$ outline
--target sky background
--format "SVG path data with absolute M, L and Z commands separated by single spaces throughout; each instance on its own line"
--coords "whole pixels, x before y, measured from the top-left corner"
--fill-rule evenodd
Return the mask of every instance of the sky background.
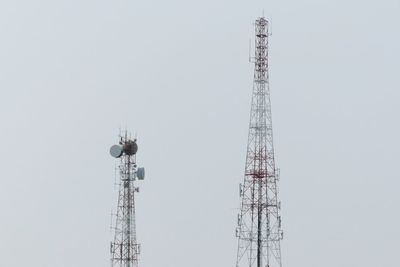
M 364 1 L 349 0 L 219 1 L 52 0 L 0 0 L 0 247 L 1 267 L 52 267 L 109 266 L 110 212 L 116 204 L 114 183 L 116 162 L 109 154 L 109 147 L 116 143 L 120 127 L 126 127 L 138 136 L 138 165 L 146 167 L 146 180 L 141 182 L 137 203 L 137 221 L 138 239 L 142 244 L 141 267 L 232 267 L 235 263 L 237 242 L 234 235 L 239 204 L 238 184 L 243 180 L 253 67 L 248 61 L 249 38 L 254 39 L 253 21 L 264 12 L 272 21 L 272 36 L 270 40 L 270 77 L 276 158 L 281 171 L 280 196 L 282 203 L 282 221 L 285 237 L 282 243 L 283 266 L 303 267 L 398 267 L 398 250 L 400 239 L 399 118 L 400 0 Z

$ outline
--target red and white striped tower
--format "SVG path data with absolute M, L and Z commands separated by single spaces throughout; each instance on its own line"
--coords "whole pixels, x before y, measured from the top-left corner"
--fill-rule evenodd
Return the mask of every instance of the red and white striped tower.
M 279 172 L 275 166 L 271 110 L 268 67 L 268 52 L 269 22 L 262 16 L 255 21 L 255 53 L 254 62 L 255 66 L 248 138 L 248 143 L 244 177 L 244 182 L 240 185 L 241 208 L 238 218 L 238 227 L 236 233 L 238 240 L 237 260 L 236 267 L 282 267 L 280 242 L 283 236 L 281 228 L 280 205 L 278 198 L 278 188 Z

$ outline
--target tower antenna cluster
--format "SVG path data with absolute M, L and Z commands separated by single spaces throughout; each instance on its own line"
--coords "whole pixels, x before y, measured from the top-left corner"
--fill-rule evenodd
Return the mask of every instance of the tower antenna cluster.
M 139 193 L 139 187 L 136 187 L 134 183 L 137 180 L 143 180 L 145 175 L 144 168 L 138 168 L 136 162 L 136 154 L 138 150 L 137 139 L 131 139 L 125 131 L 125 135 L 120 135 L 119 145 L 113 145 L 110 149 L 110 153 L 114 158 L 118 158 L 120 162 L 118 167 L 119 171 L 119 191 L 115 222 L 113 226 L 114 234 L 114 238 L 110 245 L 111 259 L 111 267 L 138 267 L 138 257 L 140 253 L 140 245 L 137 241 L 136 236 L 135 203 L 135 193 Z
M 236 267 L 282 267 L 280 242 L 283 237 L 283 233 L 281 229 L 280 204 L 278 197 L 278 189 L 279 171 L 275 168 L 271 109 L 268 67 L 268 51 L 269 21 L 260 16 L 255 23 L 255 56 L 253 60 L 255 69 L 252 96 L 246 161 L 245 165 L 244 182 L 240 186 L 241 208 L 238 218 L 238 225 L 236 232 L 238 243 Z

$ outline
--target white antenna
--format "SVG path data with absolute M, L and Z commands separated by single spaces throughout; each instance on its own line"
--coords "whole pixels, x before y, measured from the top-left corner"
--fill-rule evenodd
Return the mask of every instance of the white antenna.
M 251 38 L 249 38 L 249 62 L 251 62 Z
M 110 234 L 112 232 L 113 228 L 113 219 L 114 213 L 113 215 L 113 210 L 111 207 L 111 212 L 110 221 L 111 219 L 110 228 Z
M 269 36 L 272 36 L 272 16 L 269 20 L 270 29 L 269 33 L 270 31 Z
M 116 190 L 117 180 L 116 181 L 117 177 L 117 168 L 118 170 L 117 165 L 115 162 L 114 173 L 114 190 Z

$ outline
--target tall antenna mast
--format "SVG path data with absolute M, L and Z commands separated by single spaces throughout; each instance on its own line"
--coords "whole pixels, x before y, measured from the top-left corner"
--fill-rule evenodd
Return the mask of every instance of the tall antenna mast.
M 138 267 L 138 256 L 140 253 L 140 244 L 136 241 L 135 207 L 135 193 L 139 193 L 139 188 L 134 185 L 135 179 L 144 180 L 144 168 L 137 168 L 136 161 L 136 155 L 138 148 L 136 141 L 136 139 L 132 140 L 126 131 L 125 134 L 120 136 L 119 145 L 113 145 L 110 149 L 111 156 L 120 159 L 119 170 L 119 192 L 114 229 L 114 239 L 111 243 L 110 249 L 111 255 L 111 267 Z
M 236 267 L 281 267 L 281 255 L 280 240 L 284 237 L 281 229 L 280 204 L 278 200 L 278 188 L 279 172 L 275 167 L 270 96 L 268 66 L 268 52 L 269 22 L 262 16 L 255 21 L 255 56 L 253 60 L 255 65 L 249 128 L 247 153 L 244 177 L 244 183 L 240 186 L 241 210 L 238 216 L 238 226 L 236 233 L 238 244 Z

